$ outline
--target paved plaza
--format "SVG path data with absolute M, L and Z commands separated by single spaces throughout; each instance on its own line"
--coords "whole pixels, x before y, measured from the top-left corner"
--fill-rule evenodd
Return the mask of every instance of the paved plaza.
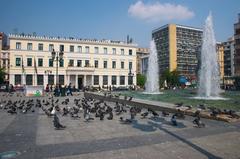
M 170 117 L 148 118 L 144 119 L 138 114 L 135 120 L 130 124 L 120 124 L 119 117 L 114 114 L 113 120 L 107 120 L 106 118 L 101 122 L 98 117 L 91 121 L 87 122 L 83 119 L 82 112 L 80 119 L 74 119 L 69 116 L 64 116 L 58 115 L 62 124 L 68 127 L 63 130 L 55 130 L 52 123 L 53 118 L 47 117 L 41 109 L 36 108 L 35 112 L 29 112 L 26 114 L 19 113 L 15 115 L 8 114 L 5 110 L 0 109 L 0 153 L 11 151 L 19 152 L 17 158 L 30 159 L 44 158 L 65 159 L 87 159 L 91 158 L 114 159 L 154 159 L 158 158 L 165 159 L 180 158 L 185 159 L 224 158 L 231 159 L 240 158 L 240 123 L 229 123 L 204 119 L 201 120 L 206 124 L 206 128 L 196 128 L 192 123 L 193 117 L 187 117 L 183 120 L 178 120 L 179 124 L 176 128 L 170 124 Z M 70 106 L 73 105 L 74 98 L 83 98 L 82 92 L 79 96 L 67 97 L 59 97 L 60 103 L 66 98 L 70 98 Z M 5 99 L 18 100 L 28 97 L 4 97 L 0 95 L 1 100 Z M 126 113 L 122 116 L 129 118 L 129 113 Z M 114 106 L 114 103 L 106 103 L 109 105 Z

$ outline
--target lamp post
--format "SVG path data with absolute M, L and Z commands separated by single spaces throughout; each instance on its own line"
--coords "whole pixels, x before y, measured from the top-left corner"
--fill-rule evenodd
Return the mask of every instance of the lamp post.
M 51 54 L 52 54 L 52 60 L 55 61 L 56 61 L 56 85 L 59 84 L 58 68 L 58 65 L 61 60 L 63 60 L 63 55 L 65 54 L 61 51 L 59 52 L 55 52 L 54 48 Z

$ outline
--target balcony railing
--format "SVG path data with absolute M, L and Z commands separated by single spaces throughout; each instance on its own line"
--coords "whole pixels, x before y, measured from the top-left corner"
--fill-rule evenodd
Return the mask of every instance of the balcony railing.
M 68 66 L 67 71 L 94 71 L 95 69 L 95 67 L 91 66 L 82 67 L 72 66 Z
M 0 57 L 2 59 L 8 59 L 9 57 L 9 55 L 7 54 L 2 54 Z

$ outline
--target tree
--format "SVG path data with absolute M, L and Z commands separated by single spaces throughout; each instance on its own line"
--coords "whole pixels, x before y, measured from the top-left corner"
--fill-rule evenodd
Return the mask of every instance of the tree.
M 0 68 L 0 84 L 3 84 L 4 83 L 5 75 L 6 74 L 4 68 Z
M 141 87 L 144 87 L 146 80 L 146 76 L 141 74 L 137 74 L 137 85 Z
M 165 87 L 164 82 L 165 84 L 165 80 L 167 82 L 167 86 L 170 87 L 174 87 L 179 85 L 179 72 L 175 70 L 171 72 L 170 73 L 169 69 L 166 69 L 162 74 L 160 77 L 159 83 L 160 87 Z

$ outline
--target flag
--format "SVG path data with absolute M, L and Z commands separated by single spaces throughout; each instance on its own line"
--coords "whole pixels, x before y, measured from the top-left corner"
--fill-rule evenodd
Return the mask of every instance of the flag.
M 25 67 L 24 69 L 23 58 L 22 60 L 22 73 L 25 73 Z
M 35 73 L 38 74 L 37 72 L 36 59 L 34 57 L 34 65 Z

